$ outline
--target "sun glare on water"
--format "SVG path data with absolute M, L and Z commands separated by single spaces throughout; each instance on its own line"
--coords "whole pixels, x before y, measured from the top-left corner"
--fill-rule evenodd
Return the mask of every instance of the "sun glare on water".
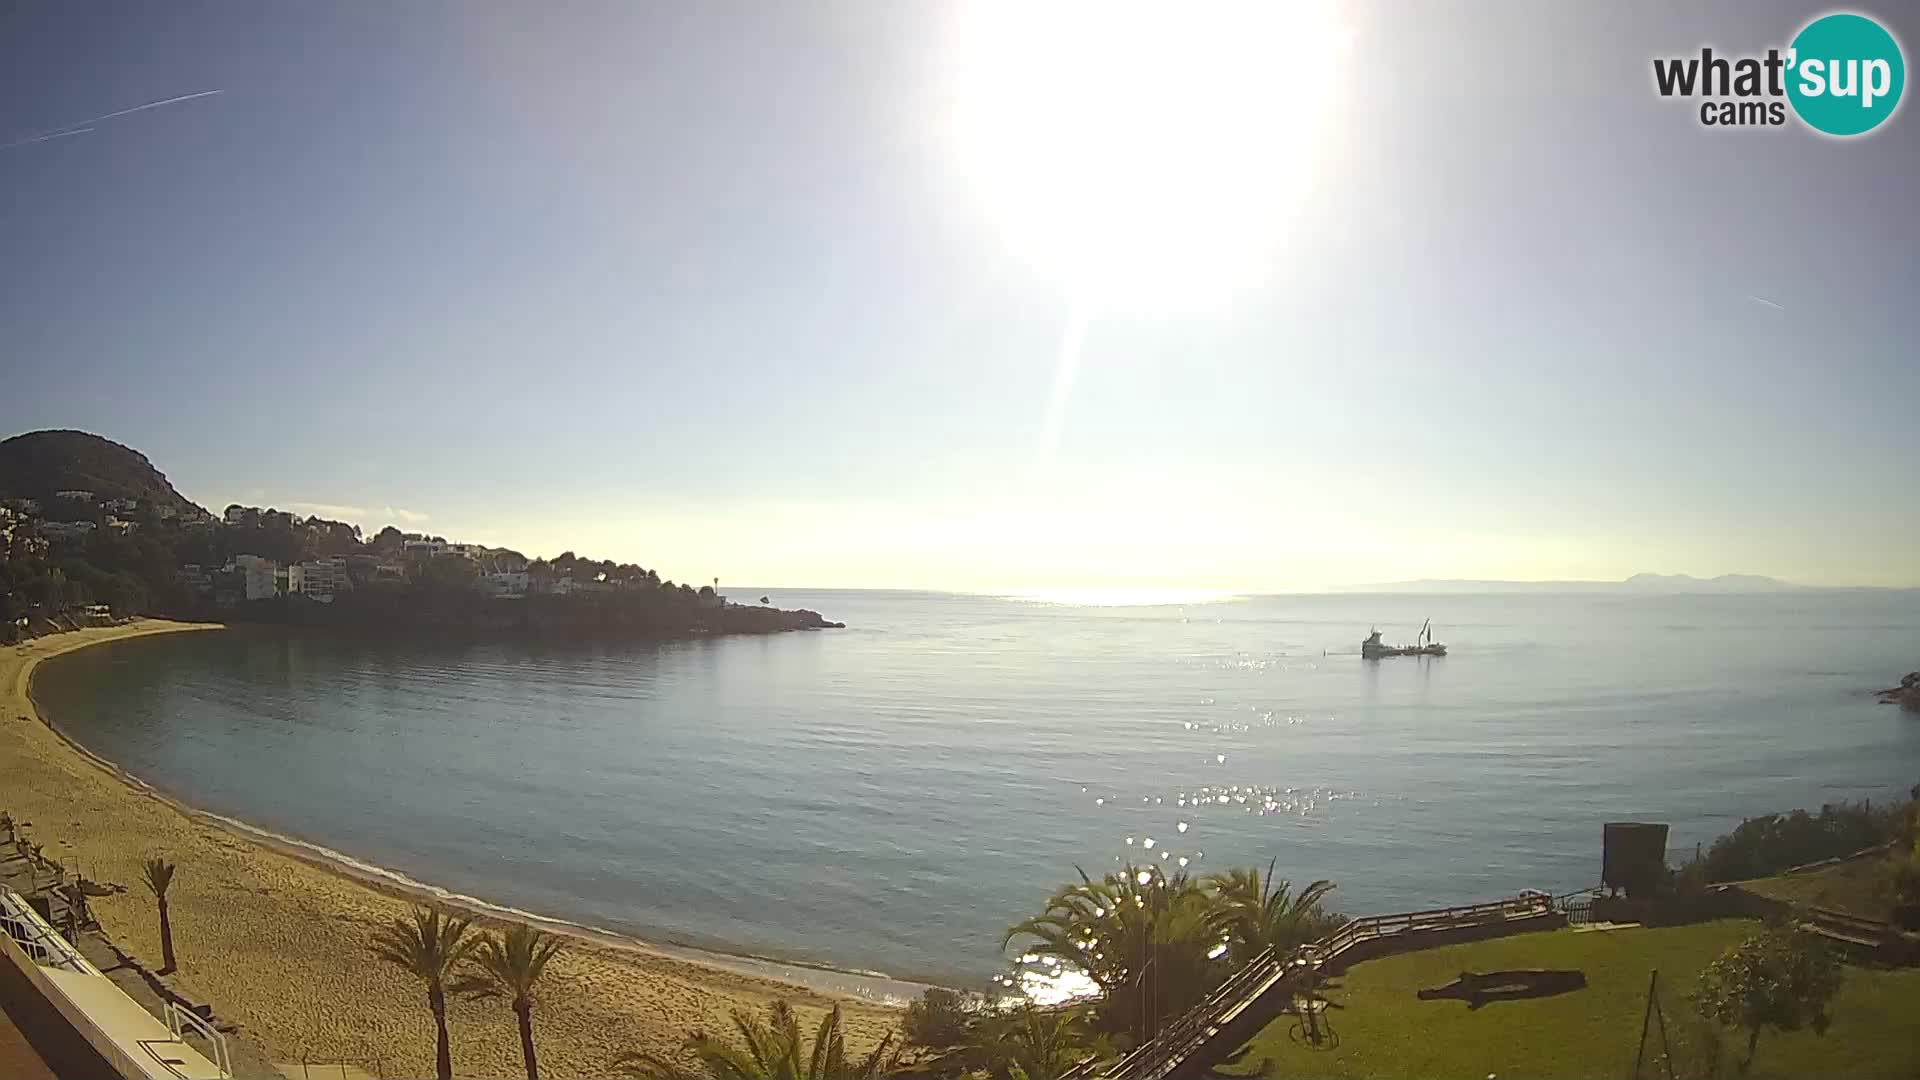
M 1188 5 L 1119 2 L 987 3 L 955 5 L 951 131 L 957 164 L 1010 245 L 1098 302 L 1176 301 L 1228 293 L 1273 258 L 1287 221 L 1299 211 L 1320 164 L 1352 36 L 1330 3 L 1205 2 Z

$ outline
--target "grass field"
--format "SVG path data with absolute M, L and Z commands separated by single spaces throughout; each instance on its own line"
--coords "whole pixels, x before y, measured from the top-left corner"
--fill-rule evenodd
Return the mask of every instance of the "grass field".
M 1685 1000 L 1701 968 L 1760 927 L 1755 921 L 1726 920 L 1675 928 L 1545 932 L 1405 954 L 1359 964 L 1327 988 L 1338 1045 L 1331 1049 L 1307 1049 L 1289 1037 L 1296 1018 L 1284 1016 L 1257 1036 L 1243 1061 L 1222 1071 L 1273 1076 L 1484 1080 L 1487 1076 L 1535 1080 L 1628 1077 L 1642 1024 L 1650 970 L 1660 970 L 1662 1010 L 1681 1048 L 1676 1055 L 1682 1067 L 1705 1059 L 1701 1025 Z M 1920 970 L 1883 971 L 1849 967 L 1833 1008 L 1834 1024 L 1825 1035 L 1763 1033 L 1750 1077 L 1783 1080 L 1817 1077 L 1908 1078 L 1920 1076 Z M 1520 968 L 1577 969 L 1586 973 L 1587 988 L 1551 997 L 1490 1003 L 1475 1011 L 1459 1000 L 1420 1001 L 1415 991 L 1448 983 L 1464 971 L 1493 971 Z M 1735 1077 L 1734 1060 L 1744 1054 L 1744 1036 L 1729 1032 L 1722 1075 Z
M 1891 918 L 1892 894 L 1883 881 L 1888 860 L 1883 856 L 1857 859 L 1810 873 L 1778 876 L 1742 883 L 1741 887 L 1754 893 L 1795 904 L 1820 906 L 1866 918 L 1885 920 Z

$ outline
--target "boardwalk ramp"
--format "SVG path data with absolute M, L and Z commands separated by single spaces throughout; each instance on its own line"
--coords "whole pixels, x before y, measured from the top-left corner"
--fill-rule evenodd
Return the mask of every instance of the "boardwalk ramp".
M 1326 938 L 1280 955 L 1268 949 L 1231 977 L 1200 1004 L 1165 1027 L 1157 1037 L 1110 1063 L 1087 1062 L 1067 1074 L 1071 1080 L 1164 1080 L 1187 1076 L 1219 1063 L 1287 1008 L 1293 997 L 1317 979 L 1339 973 L 1359 961 L 1395 953 L 1566 925 L 1566 917 L 1545 893 L 1527 893 L 1480 904 L 1369 916 L 1348 922 Z

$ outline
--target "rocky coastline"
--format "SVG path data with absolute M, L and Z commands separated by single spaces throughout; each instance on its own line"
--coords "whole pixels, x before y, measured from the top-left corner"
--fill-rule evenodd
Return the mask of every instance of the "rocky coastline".
M 1880 703 L 1896 704 L 1906 710 L 1920 712 L 1920 670 L 1905 675 L 1898 686 L 1875 692 Z

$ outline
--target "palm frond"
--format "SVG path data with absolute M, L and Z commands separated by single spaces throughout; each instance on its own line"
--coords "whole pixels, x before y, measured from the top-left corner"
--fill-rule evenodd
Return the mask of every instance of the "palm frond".
M 450 916 L 437 908 L 417 906 L 408 917 L 396 917 L 376 932 L 370 947 L 377 956 L 400 967 L 434 987 L 442 987 L 451 973 L 481 945 L 479 936 L 469 934 L 470 920 Z
M 515 924 L 502 933 L 484 933 L 476 936 L 472 960 L 489 989 L 476 996 L 503 997 L 517 1003 L 532 1003 L 535 989 L 547 965 L 563 944 L 559 938 L 524 924 Z
M 707 1073 L 689 1066 L 684 1060 L 649 1052 L 628 1052 L 620 1055 L 613 1060 L 612 1067 L 622 1075 L 637 1080 L 709 1080 Z
M 162 856 L 156 855 L 143 860 L 142 868 L 143 882 L 156 897 L 164 898 L 176 872 L 177 867 Z M 38 846 L 34 848 L 37 855 Z
M 836 1005 L 813 1029 L 810 1044 L 803 1037 L 798 1017 L 790 1004 L 778 999 L 769 1006 L 765 1018 L 747 1010 L 732 1011 L 733 1040 L 696 1032 L 685 1041 L 683 1056 L 672 1057 L 650 1052 L 628 1053 L 614 1060 L 615 1069 L 637 1080 L 882 1080 L 900 1071 L 900 1053 L 891 1035 L 856 1065 L 847 1060 L 843 1013 Z
M 837 1004 L 824 1016 L 815 1031 L 809 1065 L 805 1076 L 810 1080 L 838 1075 L 843 1064 L 844 1046 L 839 1029 L 841 1017 L 840 1009 Z

